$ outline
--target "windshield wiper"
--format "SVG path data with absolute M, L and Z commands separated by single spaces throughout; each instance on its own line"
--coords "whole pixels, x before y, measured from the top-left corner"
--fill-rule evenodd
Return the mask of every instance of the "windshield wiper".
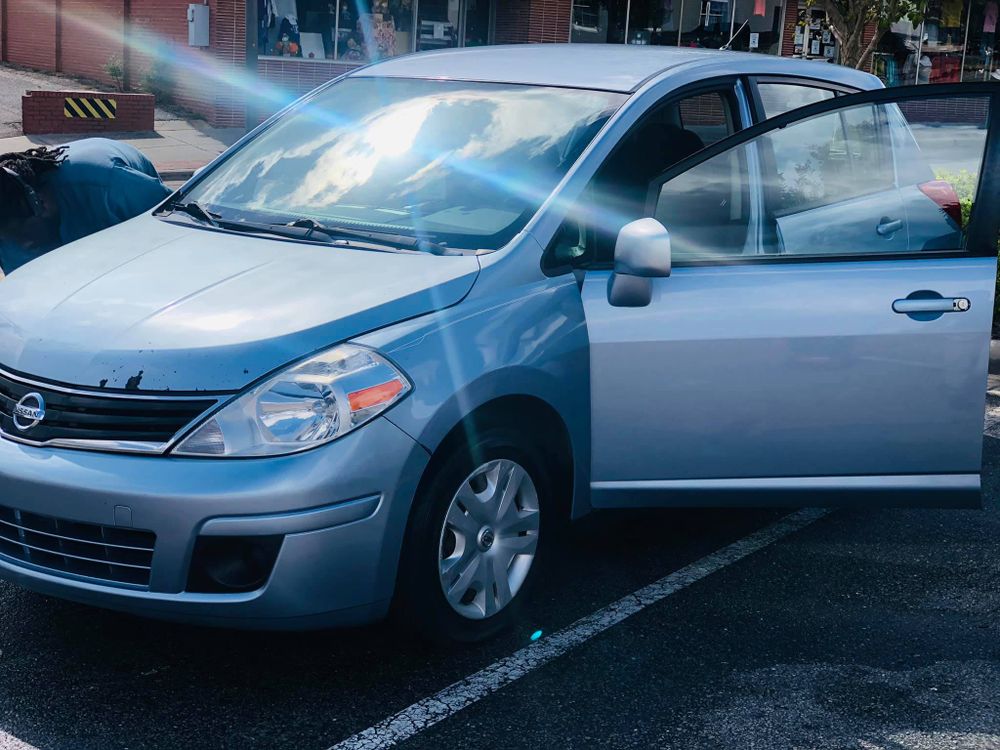
M 314 230 L 310 228 L 295 227 L 284 224 L 253 222 L 240 220 L 238 221 L 223 221 L 216 224 L 220 229 L 260 236 L 268 236 L 302 241 L 319 242 L 347 247 L 397 253 L 419 252 L 385 242 L 375 242 L 342 238 L 333 238 L 322 232 L 322 237 L 313 236 Z
M 461 251 L 424 239 L 406 235 L 326 226 L 312 219 L 301 219 L 287 223 L 269 223 L 245 221 L 224 220 L 217 214 L 213 214 L 196 202 L 165 204 L 163 211 L 184 213 L 214 228 L 252 234 L 269 235 L 288 239 L 314 241 L 318 239 L 313 235 L 320 235 L 332 243 L 348 247 L 396 252 L 427 253 L 438 255 L 462 255 Z
M 280 225 L 276 224 L 270 226 L 305 229 L 307 239 L 314 233 L 319 233 L 333 240 L 342 239 L 357 239 L 372 242 L 389 244 L 395 247 L 439 255 L 458 255 L 463 253 L 446 246 L 423 238 L 400 234 L 370 230 L 361 230 L 335 226 L 328 226 L 310 218 L 303 218 Z
M 195 201 L 189 201 L 187 202 L 177 202 L 169 203 L 164 206 L 164 210 L 172 212 L 180 212 L 199 220 L 211 226 L 216 227 L 220 226 L 218 221 L 219 215 L 210 212 Z

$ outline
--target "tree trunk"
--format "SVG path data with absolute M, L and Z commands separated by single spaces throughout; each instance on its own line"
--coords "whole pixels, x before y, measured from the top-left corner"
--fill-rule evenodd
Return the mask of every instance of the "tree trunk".
M 862 69 L 866 64 L 869 57 L 877 42 L 877 36 L 865 44 L 864 33 L 869 17 L 865 4 L 860 2 L 854 11 L 844 15 L 831 0 L 818 0 L 815 5 L 825 11 L 828 23 L 839 48 L 841 65 Z

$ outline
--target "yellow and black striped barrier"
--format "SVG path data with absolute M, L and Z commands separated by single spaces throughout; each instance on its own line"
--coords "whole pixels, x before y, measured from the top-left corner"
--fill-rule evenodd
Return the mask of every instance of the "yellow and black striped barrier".
M 86 97 L 65 97 L 64 112 L 66 118 L 94 119 L 103 120 L 116 120 L 117 100 L 110 98 Z

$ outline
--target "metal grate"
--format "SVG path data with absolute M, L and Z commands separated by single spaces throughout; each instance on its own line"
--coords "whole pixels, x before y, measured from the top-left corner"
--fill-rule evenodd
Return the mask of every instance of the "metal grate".
M 155 542 L 154 532 L 64 520 L 0 506 L 0 555 L 12 558 L 54 571 L 119 583 L 148 587 Z
M 182 429 L 218 402 L 216 399 L 156 398 L 130 398 L 124 395 L 107 395 L 96 392 L 77 392 L 20 379 L 0 370 L 0 431 L 14 438 L 36 443 L 117 442 L 154 445 L 167 443 Z M 15 424 L 13 411 L 18 402 L 30 394 L 38 394 L 44 399 L 44 418 L 24 430 Z M 31 406 L 38 405 L 31 399 Z

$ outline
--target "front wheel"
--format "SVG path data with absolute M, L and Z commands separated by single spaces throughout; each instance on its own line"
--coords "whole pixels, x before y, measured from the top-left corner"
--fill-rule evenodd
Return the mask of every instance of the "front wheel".
M 496 434 L 480 440 L 472 449 L 457 450 L 446 457 L 428 481 L 414 509 L 401 563 L 400 586 L 401 615 L 433 639 L 481 641 L 512 624 L 531 580 L 537 569 L 542 536 L 543 502 L 549 488 L 545 476 L 508 435 Z

